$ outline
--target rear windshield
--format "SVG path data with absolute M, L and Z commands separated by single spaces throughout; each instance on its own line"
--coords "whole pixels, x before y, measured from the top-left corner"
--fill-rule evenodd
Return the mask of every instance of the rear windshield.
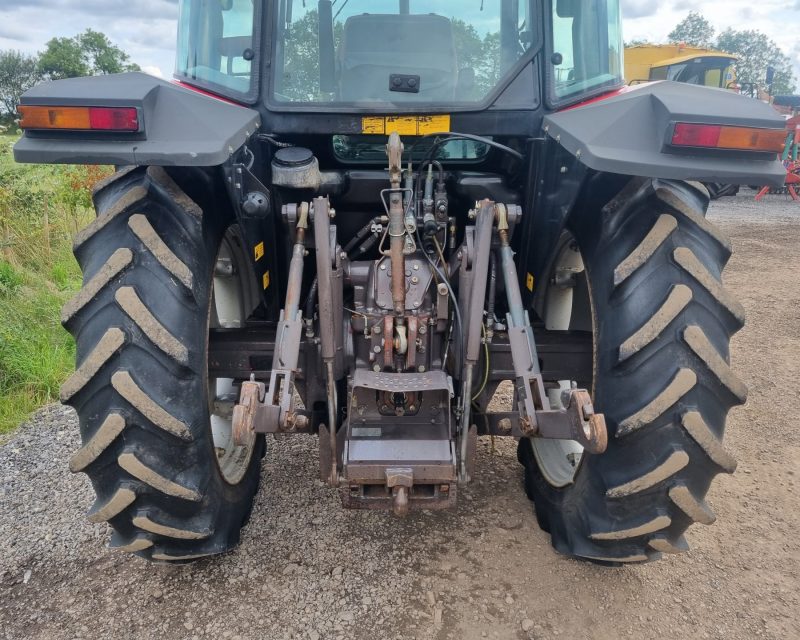
M 283 0 L 279 5 L 275 51 L 276 68 L 271 97 L 277 102 L 376 105 L 419 103 L 480 103 L 509 77 L 510 72 L 531 48 L 533 36 L 529 2 L 524 0 L 339 0 L 333 1 Z

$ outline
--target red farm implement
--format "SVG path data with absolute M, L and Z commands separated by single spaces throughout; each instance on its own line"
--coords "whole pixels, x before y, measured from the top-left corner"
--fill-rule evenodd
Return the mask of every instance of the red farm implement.
M 800 201 L 800 195 L 798 195 L 797 190 L 800 186 L 800 161 L 797 156 L 800 156 L 800 114 L 788 120 L 786 124 L 787 131 L 785 148 L 782 156 L 782 160 L 787 171 L 785 186 L 777 189 L 772 187 L 766 186 L 762 188 L 756 196 L 756 201 L 760 200 L 768 193 L 787 193 L 796 201 Z

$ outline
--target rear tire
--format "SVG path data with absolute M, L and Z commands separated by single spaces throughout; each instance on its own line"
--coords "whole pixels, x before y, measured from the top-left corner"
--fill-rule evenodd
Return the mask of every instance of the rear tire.
M 211 428 L 212 407 L 207 364 L 207 346 L 210 322 L 217 322 L 220 307 L 214 296 L 215 268 L 219 256 L 236 251 L 237 237 L 232 218 L 215 210 L 204 212 L 160 167 L 125 169 L 95 188 L 96 220 L 75 237 L 75 254 L 84 272 L 84 288 L 62 309 L 62 322 L 77 341 L 77 370 L 61 388 L 62 401 L 75 407 L 79 416 L 83 446 L 70 461 L 70 470 L 87 472 L 98 498 L 88 514 L 91 522 L 107 521 L 114 530 L 110 546 L 158 561 L 181 561 L 224 552 L 237 544 L 258 487 L 263 437 L 253 438 L 246 447 L 225 449 Z M 243 291 L 251 275 L 248 264 L 239 276 Z
M 546 478 L 529 439 L 519 440 L 518 458 L 524 466 L 525 490 L 533 501 L 540 526 L 551 535 L 552 543 L 559 552 L 602 562 L 641 562 L 688 549 L 683 533 L 693 522 L 712 524 L 714 516 L 704 499 L 713 478 L 720 472 L 732 473 L 737 464 L 721 443 L 728 409 L 746 401 L 746 388 L 729 367 L 729 338 L 744 325 L 744 310 L 721 285 L 721 272 L 731 253 L 729 241 L 704 218 L 709 196 L 699 183 L 634 179 L 602 212 L 576 212 L 567 224 L 582 256 L 591 304 L 595 356 L 593 390 L 595 409 L 605 414 L 609 435 L 608 450 L 602 455 L 583 455 L 571 480 L 559 487 Z

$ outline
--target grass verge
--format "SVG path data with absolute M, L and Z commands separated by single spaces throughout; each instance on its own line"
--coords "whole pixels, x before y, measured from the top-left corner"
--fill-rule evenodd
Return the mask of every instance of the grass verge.
M 10 150 L 16 137 L 0 135 L 0 434 L 9 432 L 41 405 L 57 399 L 59 386 L 74 368 L 74 343 L 59 321 L 61 306 L 81 287 L 81 273 L 71 253 L 71 236 L 92 219 L 91 184 L 109 174 L 111 169 L 92 167 L 20 165 L 14 162 Z

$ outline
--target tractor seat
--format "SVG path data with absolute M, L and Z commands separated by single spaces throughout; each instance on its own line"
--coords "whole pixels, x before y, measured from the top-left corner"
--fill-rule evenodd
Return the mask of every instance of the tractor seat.
M 348 18 L 345 23 L 339 53 L 339 96 L 342 101 L 423 102 L 454 100 L 458 74 L 458 69 L 454 37 L 450 20 L 434 14 L 420 15 L 363 14 Z M 420 75 L 420 93 L 406 93 L 389 91 L 391 74 Z

